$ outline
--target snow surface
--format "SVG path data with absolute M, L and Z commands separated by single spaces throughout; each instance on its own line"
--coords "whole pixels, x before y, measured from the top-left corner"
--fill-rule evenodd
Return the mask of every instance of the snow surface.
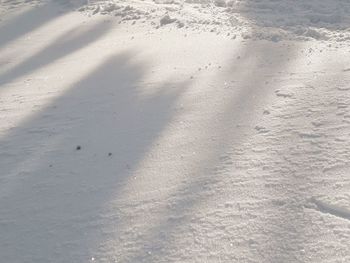
M 284 39 L 292 39 L 305 40 L 312 39 L 344 41 L 350 41 L 350 33 L 349 29 L 350 21 L 350 1 L 346 0 L 293 0 L 210 0 L 132 0 L 128 1 L 122 0 L 106 1 L 90 0 L 88 6 L 84 6 L 79 9 L 93 15 L 98 14 L 107 14 L 119 17 L 123 21 L 129 20 L 145 22 L 150 20 L 154 26 L 159 25 L 159 17 L 169 13 L 174 16 L 174 20 L 181 21 L 181 25 L 194 29 L 219 33 L 226 32 L 238 34 L 246 39 L 266 39 L 276 41 Z
M 298 1 L 248 0 L 242 1 L 158 0 L 152 1 L 2 0 L 0 9 L 0 262 L 294 262 L 350 262 L 350 88 L 349 1 L 322 0 Z

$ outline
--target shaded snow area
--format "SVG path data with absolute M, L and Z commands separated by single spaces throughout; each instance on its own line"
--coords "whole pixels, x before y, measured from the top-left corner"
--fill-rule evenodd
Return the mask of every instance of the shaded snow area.
M 187 0 L 102 1 L 92 0 L 2 0 L 0 7 L 0 262 L 22 263 L 73 262 L 215 262 L 240 263 L 303 262 L 311 263 L 350 262 L 350 81 L 349 0 L 276 1 L 270 0 L 213 1 Z

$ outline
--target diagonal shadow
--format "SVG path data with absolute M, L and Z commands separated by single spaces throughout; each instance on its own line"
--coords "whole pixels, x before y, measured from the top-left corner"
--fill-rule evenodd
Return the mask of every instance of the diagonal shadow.
M 66 32 L 59 36 L 55 39 L 47 47 L 33 55 L 20 64 L 9 70 L 0 75 L 0 85 L 3 85 L 15 79 L 40 69 L 76 51 L 81 49 L 97 40 L 107 33 L 111 27 L 111 24 L 102 22 L 100 22 L 87 30 L 80 27 L 76 27 Z
M 132 64 L 131 60 L 135 55 L 128 51 L 109 58 L 92 72 L 35 116 L 21 124 L 0 141 L 1 148 L 8 151 L 0 159 L 0 164 L 2 168 L 0 209 L 2 230 L 0 252 L 4 261 L 15 262 L 46 262 L 65 261 L 84 262 L 89 259 L 91 247 L 104 237 L 102 220 L 108 220 L 101 217 L 104 205 L 132 173 L 152 143 L 160 134 L 172 117 L 172 107 L 180 94 L 187 87 L 186 83 L 166 83 L 152 96 L 142 96 L 141 81 L 146 72 L 147 63 Z M 75 149 L 78 144 L 82 146 L 80 152 Z
M 104 239 L 103 234 L 93 231 L 83 238 L 84 233 L 99 225 L 104 219 L 99 217 L 100 207 L 125 179 L 131 175 L 138 162 L 171 117 L 166 110 L 176 99 L 178 94 L 159 94 L 151 99 L 144 101 L 136 99 L 138 92 L 134 86 L 144 73 L 142 71 L 130 77 L 130 72 L 138 72 L 132 67 L 119 65 L 128 64 L 129 56 L 115 58 L 119 63 L 108 62 L 93 74 L 77 84 L 75 90 L 54 103 L 65 110 L 47 109 L 48 114 L 43 114 L 23 125 L 24 132 L 17 130 L 0 143 L 12 151 L 14 155 L 23 150 L 28 154 L 32 154 L 31 143 L 25 143 L 33 139 L 33 131 L 39 127 L 44 129 L 53 139 L 45 139 L 42 133 L 34 135 L 34 140 L 38 144 L 35 156 L 42 158 L 36 168 L 27 167 L 26 160 L 30 160 L 33 156 L 18 160 L 7 173 L 11 176 L 20 174 L 25 179 L 14 186 L 13 194 L 4 186 L 3 214 L 11 214 L 9 218 L 3 219 L 3 224 L 7 224 L 5 248 L 15 240 L 12 230 L 17 227 L 21 230 L 17 233 L 23 237 L 21 252 L 25 251 L 31 258 L 43 261 L 48 258 L 53 260 L 51 252 L 60 253 L 67 253 L 67 260 L 83 258 L 90 253 L 91 243 L 96 244 L 99 238 Z M 239 121 L 249 122 L 249 118 L 256 116 L 257 109 L 264 104 L 263 100 L 257 102 L 256 97 L 264 97 L 271 93 L 270 86 L 265 84 L 266 75 L 261 75 L 256 64 L 253 71 L 248 73 L 239 70 L 240 65 L 232 65 L 232 72 L 226 78 L 242 78 L 238 92 L 231 96 L 232 101 L 224 111 L 224 118 L 208 133 L 220 139 L 212 145 L 214 149 L 210 155 L 201 157 L 201 163 L 206 165 L 193 172 L 193 178 L 189 184 L 179 187 L 175 193 L 170 194 L 169 199 L 173 201 L 175 209 L 163 211 L 164 218 L 159 218 L 156 224 L 147 229 L 146 237 L 141 240 L 142 246 L 128 258 L 131 262 L 164 260 L 179 240 L 175 233 L 184 234 L 182 226 L 189 224 L 189 217 L 195 213 L 195 208 L 213 197 L 212 191 L 203 191 L 203 183 L 210 185 L 211 189 L 215 187 L 217 182 L 214 178 L 206 177 L 208 169 L 221 164 L 215 157 L 229 148 L 228 140 L 238 145 L 249 139 L 242 132 L 232 129 L 221 133 L 222 126 Z M 113 147 L 113 160 L 118 159 L 111 167 L 107 160 L 104 172 L 98 170 L 91 161 L 92 157 L 101 160 L 107 156 L 99 153 Z M 272 54 L 273 50 L 256 50 L 248 45 L 245 53 L 251 52 L 265 61 Z M 286 229 L 292 229 L 297 222 L 288 220 L 290 217 L 288 213 L 280 220 L 288 224 L 279 226 Z M 11 211 L 10 204 L 19 204 L 25 200 L 28 207 L 25 211 Z M 269 69 L 269 74 L 274 74 L 287 66 L 287 62 L 280 62 Z M 72 121 L 68 123 L 74 127 L 69 130 L 59 130 L 56 123 L 67 124 L 65 120 L 68 115 Z M 82 148 L 78 157 L 69 150 L 74 148 L 79 137 Z M 105 93 L 98 107 L 94 107 L 91 98 L 97 98 L 101 93 Z M 35 215 L 29 213 L 32 202 L 41 204 Z M 12 140 L 20 140 L 23 149 L 11 149 Z M 5 251 L 5 260 L 13 262 L 14 250 L 8 249 L 12 252 Z M 107 113 L 113 110 L 116 114 L 116 120 L 120 125 L 116 126 Z M 289 240 L 283 239 L 280 246 L 275 248 L 287 247 L 291 244 Z M 125 83 L 115 91 L 110 87 L 111 83 Z M 53 194 L 47 201 L 40 199 L 51 195 L 45 194 L 47 186 Z M 169 217 L 183 215 L 183 220 L 168 221 Z M 63 224 L 66 231 L 53 236 Z M 272 261 L 276 261 L 273 250 L 267 257 Z M 11 186 L 11 178 L 5 176 L 3 181 Z M 39 153 L 49 144 L 52 151 Z M 287 55 L 293 56 L 298 50 L 288 50 Z M 58 158 L 64 154 L 70 157 L 69 161 Z M 51 160 L 55 160 L 52 168 L 57 170 L 50 172 Z M 151 247 L 156 248 L 151 255 L 147 253 Z M 47 120 L 55 116 L 51 124 L 47 125 Z M 30 236 L 34 229 L 38 233 L 35 237 Z M 18 192 L 24 186 L 24 192 L 15 197 Z M 303 241 L 300 237 L 296 236 L 294 241 Z M 29 214 L 29 223 L 23 218 Z M 60 215 L 68 216 L 68 220 L 62 219 Z M 96 194 L 107 189 L 102 196 Z M 40 228 L 38 223 L 34 224 L 34 220 L 39 220 Z M 165 236 L 158 236 L 158 233 L 165 233 Z M 96 138 L 96 134 L 102 134 L 100 138 Z M 268 225 L 277 221 L 267 221 Z M 40 251 L 35 247 L 39 247 L 46 252 Z M 140 130 L 144 132 L 139 139 Z M 121 72 L 115 77 L 115 71 Z M 114 141 L 107 138 L 119 138 Z M 44 240 L 49 240 L 43 247 Z M 90 156 L 85 150 L 91 151 Z M 79 226 L 71 223 L 78 222 Z M 140 218 L 146 214 L 139 214 Z
M 68 10 L 62 11 L 62 3 L 66 2 L 68 1 L 52 0 L 48 0 L 38 6 L 31 8 L 24 12 L 19 14 L 12 18 L 7 20 L 5 23 L 0 26 L 0 48 L 21 37 L 31 32 L 49 22 L 63 15 L 64 13 L 70 11 Z M 73 3 L 78 6 L 85 4 L 86 2 L 82 0 L 78 0 Z
M 278 60 L 263 73 L 260 68 L 262 61 L 266 63 L 275 51 L 273 46 L 264 46 L 257 48 L 254 42 L 250 42 L 241 52 L 243 58 L 229 66 L 229 70 L 221 77 L 229 82 L 233 80 L 238 82 L 232 88 L 233 93 L 229 94 L 228 104 L 221 109 L 213 109 L 216 113 L 215 118 L 224 113 L 222 118 L 218 120 L 208 132 L 205 138 L 202 138 L 199 144 L 205 144 L 213 136 L 217 140 L 208 146 L 211 150 L 209 154 L 199 156 L 199 160 L 191 160 L 201 165 L 191 172 L 191 177 L 186 184 L 181 185 L 168 195 L 166 202 L 170 207 L 161 208 L 154 224 L 145 230 L 141 240 L 137 240 L 137 251 L 130 249 L 129 254 L 121 255 L 121 260 L 127 262 L 153 262 L 172 261 L 180 258 L 185 261 L 193 261 L 191 251 L 197 251 L 199 247 L 192 247 L 193 243 L 184 243 L 189 233 L 193 232 L 194 222 L 190 220 L 197 217 L 197 208 L 219 198 L 221 191 L 217 192 L 216 188 L 235 192 L 235 187 L 229 190 L 230 184 L 225 185 L 225 179 L 214 173 L 215 168 L 222 166 L 219 156 L 235 147 L 239 147 L 249 139 L 245 134 L 254 124 L 256 117 L 262 113 L 262 108 L 268 101 L 268 97 L 274 94 L 274 88 L 264 83 L 288 65 L 287 59 Z M 286 49 L 284 54 L 288 57 L 296 54 L 297 50 L 293 49 Z M 205 243 L 200 244 L 200 247 L 208 247 L 212 241 L 203 236 Z M 254 60 L 248 73 L 245 65 L 245 60 Z M 246 127 L 242 129 L 236 128 L 236 122 Z M 145 218 L 146 214 L 142 213 L 134 217 Z M 237 236 L 229 238 L 238 240 L 244 237 Z M 218 226 L 218 229 L 211 229 L 214 233 L 224 226 Z M 226 251 L 228 256 L 232 256 L 232 251 Z M 194 130 L 192 135 L 195 139 L 197 134 Z M 181 253 L 182 249 L 187 251 L 186 255 Z M 179 249 L 179 244 L 186 246 Z M 226 244 L 231 250 L 236 249 Z M 209 251 L 205 251 L 206 255 L 209 256 Z M 220 258 L 214 257 L 215 262 Z M 189 151 L 196 151 L 195 147 Z M 133 222 L 138 220 L 133 217 Z M 206 260 L 204 257 L 198 260 Z M 199 228 L 197 235 L 201 232 Z M 221 233 L 224 239 L 225 234 Z M 214 86 L 217 90 L 219 87 Z

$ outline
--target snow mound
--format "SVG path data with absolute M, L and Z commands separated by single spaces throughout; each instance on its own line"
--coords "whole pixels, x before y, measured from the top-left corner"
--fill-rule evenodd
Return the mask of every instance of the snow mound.
M 104 15 L 108 14 L 119 18 L 123 21 L 134 20 L 140 20 L 144 23 L 149 22 L 155 26 L 172 24 L 176 21 L 181 21 L 180 27 L 185 25 L 200 31 L 213 32 L 220 34 L 234 33 L 240 35 L 244 39 L 263 39 L 276 42 L 282 40 L 334 40 L 339 42 L 350 40 L 350 15 L 350 1 L 316 0 L 305 1 L 301 0 L 292 1 L 286 0 L 277 1 L 273 0 L 218 0 L 155 0 L 133 1 L 118 0 L 104 1 L 90 0 L 88 5 L 80 8 L 79 11 L 84 11 L 91 15 L 100 14 Z M 166 15 L 171 19 L 163 20 Z

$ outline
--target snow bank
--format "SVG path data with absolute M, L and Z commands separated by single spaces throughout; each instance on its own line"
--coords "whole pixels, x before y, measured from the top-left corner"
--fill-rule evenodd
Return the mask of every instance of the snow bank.
M 177 0 L 155 0 L 133 1 L 116 0 L 110 1 L 95 1 L 91 0 L 88 6 L 81 7 L 79 11 L 84 11 L 91 15 L 100 14 L 104 15 L 108 14 L 119 18 L 123 21 L 132 20 L 135 24 L 139 19 L 142 23 L 149 22 L 156 27 L 179 21 L 181 27 L 185 25 L 200 31 L 214 32 L 218 34 L 234 33 L 240 35 L 245 39 L 264 39 L 274 41 L 299 39 L 300 40 L 334 40 L 339 42 L 350 40 L 350 15 L 350 1 L 316 0 L 306 1 L 300 0 L 292 1 L 286 0 L 282 1 L 268 0 L 187 0 L 183 1 Z M 168 15 L 170 19 L 165 19 Z

